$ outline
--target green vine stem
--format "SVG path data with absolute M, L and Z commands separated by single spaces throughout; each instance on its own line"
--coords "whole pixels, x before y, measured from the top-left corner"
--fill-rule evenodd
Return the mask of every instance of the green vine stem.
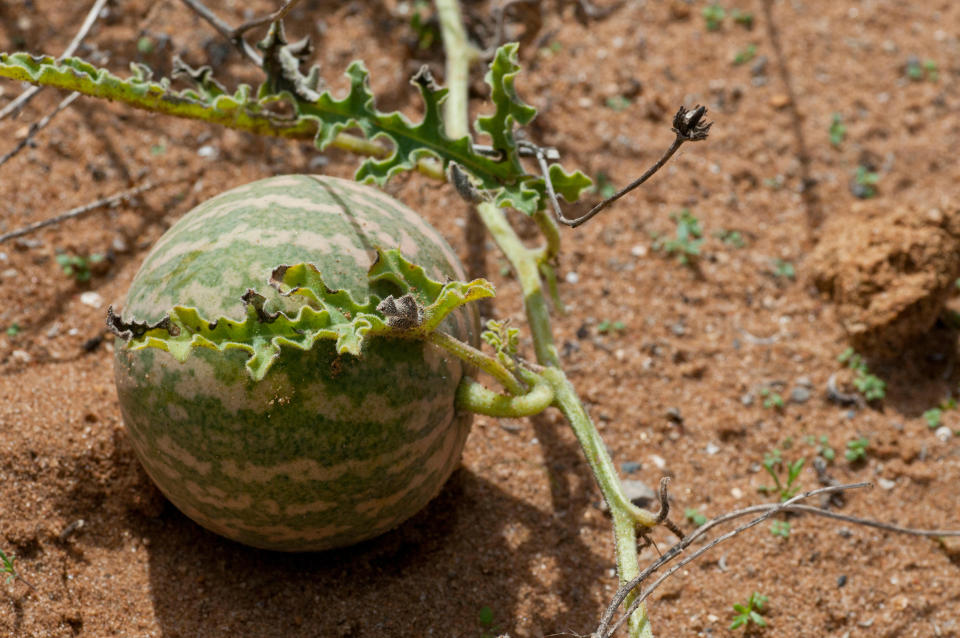
M 504 386 L 512 395 L 524 395 L 527 391 L 516 378 L 500 361 L 465 343 L 439 330 L 435 330 L 427 334 L 426 340 L 445 349 L 470 364 L 488 373 Z
M 517 396 L 508 396 L 495 393 L 479 383 L 469 380 L 462 381 L 457 389 L 456 401 L 459 408 L 489 416 L 501 418 L 518 418 L 538 414 L 555 402 L 555 396 L 551 384 L 544 378 L 538 375 L 531 375 L 533 386 L 528 393 Z

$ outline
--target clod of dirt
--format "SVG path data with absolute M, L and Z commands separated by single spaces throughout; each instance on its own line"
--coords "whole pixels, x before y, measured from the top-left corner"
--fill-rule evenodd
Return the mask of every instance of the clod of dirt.
M 924 212 L 905 210 L 886 211 L 868 210 L 831 221 L 824 229 L 821 241 L 812 255 L 811 271 L 814 284 L 837 304 L 840 318 L 854 348 L 859 352 L 881 356 L 890 356 L 902 351 L 907 344 L 930 330 L 941 313 L 960 273 L 960 210 L 953 208 L 946 212 L 936 209 Z

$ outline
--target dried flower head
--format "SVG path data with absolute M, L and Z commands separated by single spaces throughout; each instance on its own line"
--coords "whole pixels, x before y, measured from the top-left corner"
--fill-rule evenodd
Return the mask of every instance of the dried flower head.
M 707 138 L 712 122 L 702 122 L 708 107 L 697 105 L 694 109 L 690 110 L 680 107 L 673 120 L 672 130 L 677 136 L 685 141 L 700 141 Z

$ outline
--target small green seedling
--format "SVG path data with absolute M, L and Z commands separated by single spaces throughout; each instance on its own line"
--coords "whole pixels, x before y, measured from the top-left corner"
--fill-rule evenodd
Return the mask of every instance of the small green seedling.
M 87 257 L 62 253 L 56 256 L 57 262 L 67 276 L 74 278 L 78 282 L 85 282 L 90 280 L 92 275 L 90 268 L 92 264 L 98 263 L 104 260 L 104 255 L 95 252 Z
M 721 229 L 713 233 L 713 236 L 721 240 L 726 245 L 736 248 L 743 248 L 746 244 L 746 243 L 740 231 L 734 230 Z
M 784 401 L 782 397 L 779 393 L 773 391 L 768 388 L 764 388 L 760 390 L 760 394 L 764 399 L 762 404 L 764 408 L 771 409 L 782 410 L 784 407 Z
M 924 411 L 923 417 L 930 429 L 938 429 L 942 424 L 942 420 L 943 410 L 938 407 Z
M 21 328 L 18 323 L 14 322 L 5 330 L 6 334 L 11 337 L 15 337 L 21 332 Z
M 910 80 L 918 82 L 925 80 L 936 83 L 939 79 L 939 72 L 937 63 L 933 59 L 928 59 L 922 62 L 917 57 L 911 57 L 907 62 L 905 69 L 905 73 Z
M 843 122 L 841 114 L 836 112 L 832 114 L 831 123 L 829 129 L 829 136 L 830 142 L 833 147 L 838 148 L 844 140 L 846 135 L 847 129 Z
M 729 629 L 733 630 L 743 626 L 747 628 L 751 622 L 760 627 L 766 626 L 766 622 L 759 613 L 761 611 L 768 600 L 768 596 L 763 595 L 755 591 L 748 599 L 746 604 L 734 604 L 733 608 L 736 613 L 730 626 Z
M 706 516 L 701 513 L 696 509 L 692 508 L 686 508 L 684 514 L 685 518 L 691 522 L 698 527 L 704 525 L 708 520 Z
M 772 453 L 766 454 L 762 465 L 774 481 L 775 486 L 758 486 L 758 492 L 766 494 L 776 493 L 781 502 L 787 501 L 799 492 L 799 486 L 795 485 L 806 459 L 801 458 L 789 464 L 785 464 L 779 449 L 774 449 Z M 787 478 L 785 483 L 781 482 L 777 469 L 785 466 L 787 470 Z
M 624 111 L 631 105 L 631 101 L 627 97 L 620 95 L 616 95 L 606 99 L 605 103 L 607 107 L 617 112 Z
M 861 392 L 867 401 L 872 401 L 885 398 L 886 385 L 884 381 L 870 372 L 865 360 L 851 348 L 848 348 L 837 357 L 839 362 L 848 364 L 848 367 L 856 373 L 853 383 L 857 390 Z
M 14 565 L 15 556 L 12 554 L 8 555 L 2 550 L 0 550 L 0 573 L 6 574 L 6 583 L 11 584 L 14 580 L 19 580 L 32 590 L 36 592 L 36 588 L 17 571 Z
M 142 55 L 148 55 L 154 51 L 156 47 L 156 44 L 153 39 L 149 36 L 144 35 L 139 38 L 136 45 L 138 52 Z
M 478 613 L 478 619 L 481 629 L 481 638 L 494 638 L 499 634 L 499 630 L 494 624 L 494 615 L 490 606 L 482 606 Z
M 702 13 L 708 31 L 715 31 L 720 29 L 726 16 L 725 10 L 719 4 L 712 4 L 703 8 Z
M 689 209 L 683 209 L 678 213 L 674 213 L 669 216 L 677 225 L 676 238 L 671 240 L 658 239 L 653 246 L 655 250 L 661 250 L 669 254 L 677 254 L 680 264 L 691 265 L 700 255 L 700 248 L 704 241 L 700 221 L 690 213 Z
M 736 53 L 733 59 L 733 64 L 738 66 L 746 63 L 754 59 L 756 55 L 756 47 L 754 44 L 750 44 Z
M 854 463 L 858 461 L 865 460 L 869 443 L 868 437 L 861 437 L 847 442 L 846 447 L 845 457 L 850 463 Z
M 816 447 L 816 453 L 828 462 L 832 462 L 835 458 L 835 450 L 830 445 L 826 435 L 820 435 L 818 438 L 810 434 L 806 439 L 808 444 Z
M 770 531 L 772 535 L 786 539 L 790 537 L 791 525 L 788 521 L 773 521 L 770 527 Z
M 609 177 L 606 173 L 601 171 L 596 175 L 594 188 L 597 194 L 601 196 L 602 198 L 607 199 L 616 194 L 617 189 L 613 184 Z
M 741 10 L 735 7 L 731 12 L 731 16 L 734 22 L 742 26 L 747 29 L 752 29 L 754 22 L 754 17 L 752 12 Z
M 429 19 L 425 17 L 425 12 L 429 11 L 430 4 L 424 0 L 417 0 L 414 4 L 414 9 L 410 21 L 410 26 L 416 36 L 417 47 L 422 50 L 429 49 L 438 39 L 437 27 L 432 24 Z
M 776 278 L 787 279 L 792 280 L 796 278 L 795 268 L 793 264 L 789 261 L 777 258 L 773 260 L 772 264 L 773 266 L 773 273 Z
M 854 181 L 854 195 L 861 199 L 868 199 L 877 196 L 877 185 L 879 181 L 879 174 L 871 170 L 867 167 L 863 165 L 859 165 L 856 170 Z
M 626 327 L 623 321 L 617 321 L 611 322 L 608 320 L 603 320 L 598 324 L 596 329 L 599 334 L 605 334 L 609 332 L 613 332 L 618 334 L 623 332 Z

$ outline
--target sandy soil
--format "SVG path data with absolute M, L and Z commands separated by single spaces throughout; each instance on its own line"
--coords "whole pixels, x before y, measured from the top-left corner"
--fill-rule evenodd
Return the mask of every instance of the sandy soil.
M 699 2 L 626 2 L 606 17 L 578 19 L 577 2 L 541 2 L 541 24 L 508 25 L 525 39 L 519 93 L 542 110 L 529 135 L 562 151 L 565 164 L 622 185 L 641 173 L 672 140 L 668 120 L 678 105 L 707 104 L 715 123 L 708 142 L 685 148 L 665 172 L 584 228 L 563 231 L 562 293 L 568 312 L 554 321 L 567 366 L 624 477 L 653 484 L 671 475 L 674 512 L 696 509 L 708 516 L 775 498 L 756 491 L 770 481 L 760 464 L 776 447 L 786 460 L 808 459 L 798 481 L 804 489 L 819 485 L 813 462 L 821 435 L 837 453 L 827 471 L 839 481 L 875 480 L 877 488 L 848 496 L 840 512 L 925 528 L 960 528 L 960 414 L 945 409 L 941 440 L 921 415 L 958 392 L 957 329 L 949 311 L 950 223 L 959 207 L 960 5 L 947 0 L 843 2 L 773 1 L 772 14 L 788 72 L 788 87 L 761 2 L 723 0 L 728 15 L 719 30 L 707 31 Z M 170 223 L 208 196 L 263 176 L 303 171 L 351 176 L 356 159 L 341 154 L 165 118 L 82 98 L 0 169 L 0 234 L 149 180 L 178 180 L 127 203 L 0 246 L 0 523 L 0 549 L 17 555 L 17 570 L 35 589 L 17 580 L 0 587 L 0 636 L 195 637 L 572 635 L 589 633 L 616 587 L 610 522 L 572 434 L 555 411 L 524 422 L 477 418 L 459 469 L 433 504 L 395 532 L 349 550 L 310 556 L 277 555 L 232 544 L 201 529 L 165 501 L 140 468 L 124 432 L 112 380 L 112 343 L 103 330 L 106 305 L 120 303 L 142 256 Z M 731 607 L 756 591 L 768 596 L 765 636 L 960 636 L 960 551 L 935 542 L 811 518 L 792 518 L 789 538 L 776 537 L 763 524 L 682 571 L 653 596 L 650 613 L 660 636 L 730 636 Z M 381 105 L 417 115 L 418 103 L 406 79 L 424 61 L 442 78 L 442 50 L 416 46 L 402 2 L 329 2 L 304 1 L 288 24 L 292 36 L 312 35 L 323 74 L 338 89 L 349 60 L 365 58 Z M 172 54 L 216 67 L 223 82 L 257 82 L 258 73 L 178 1 L 112 3 L 79 52 L 121 73 L 136 59 L 166 75 Z M 58 54 L 71 39 L 90 4 L 17 0 L 0 5 L 0 49 Z M 844 406 L 828 398 L 827 381 L 836 373 L 840 392 L 852 392 L 853 373 L 836 359 L 847 347 L 851 317 L 876 321 L 872 336 L 892 326 L 897 338 L 856 342 L 890 347 L 868 360 L 869 370 L 887 383 L 884 399 Z M 463 204 L 451 188 L 404 175 L 387 188 L 438 226 L 464 256 Z M 701 221 L 705 241 L 693 268 L 654 248 L 655 238 L 675 233 L 669 216 L 685 207 Z M 63 98 L 49 89 L 0 129 L 4 153 Z M 493 250 L 486 265 L 498 288 L 496 316 L 521 319 L 517 285 Z M 74 282 L 56 262 L 59 255 L 107 254 L 87 282 Z M 492 33 L 487 3 L 464 2 L 476 36 Z M 878 174 L 875 197 L 859 200 L 853 193 L 858 165 Z M 902 330 L 912 301 L 936 306 L 923 330 Z M 869 438 L 866 459 L 851 464 L 842 457 L 848 440 Z M 908 61 L 935 61 L 938 77 L 908 78 Z M 245 18 L 239 2 L 210 3 L 234 25 Z M 828 133 L 833 113 L 841 114 L 846 136 L 834 147 Z M 23 90 L 7 80 L 0 84 L 0 107 Z M 915 234 L 879 233 L 893 215 Z M 484 109 L 482 71 L 477 68 L 473 110 Z M 731 19 L 733 8 L 753 13 L 752 29 Z M 925 227 L 944 248 L 923 251 Z M 601 332 L 602 321 L 622 321 L 625 329 Z M 137 51 L 141 35 L 155 43 L 152 52 Z M 274 4 L 246 2 L 256 16 Z M 493 611 L 493 625 L 480 622 L 483 608 Z M 656 532 L 661 549 L 671 536 Z M 783 408 L 766 407 L 778 394 Z

